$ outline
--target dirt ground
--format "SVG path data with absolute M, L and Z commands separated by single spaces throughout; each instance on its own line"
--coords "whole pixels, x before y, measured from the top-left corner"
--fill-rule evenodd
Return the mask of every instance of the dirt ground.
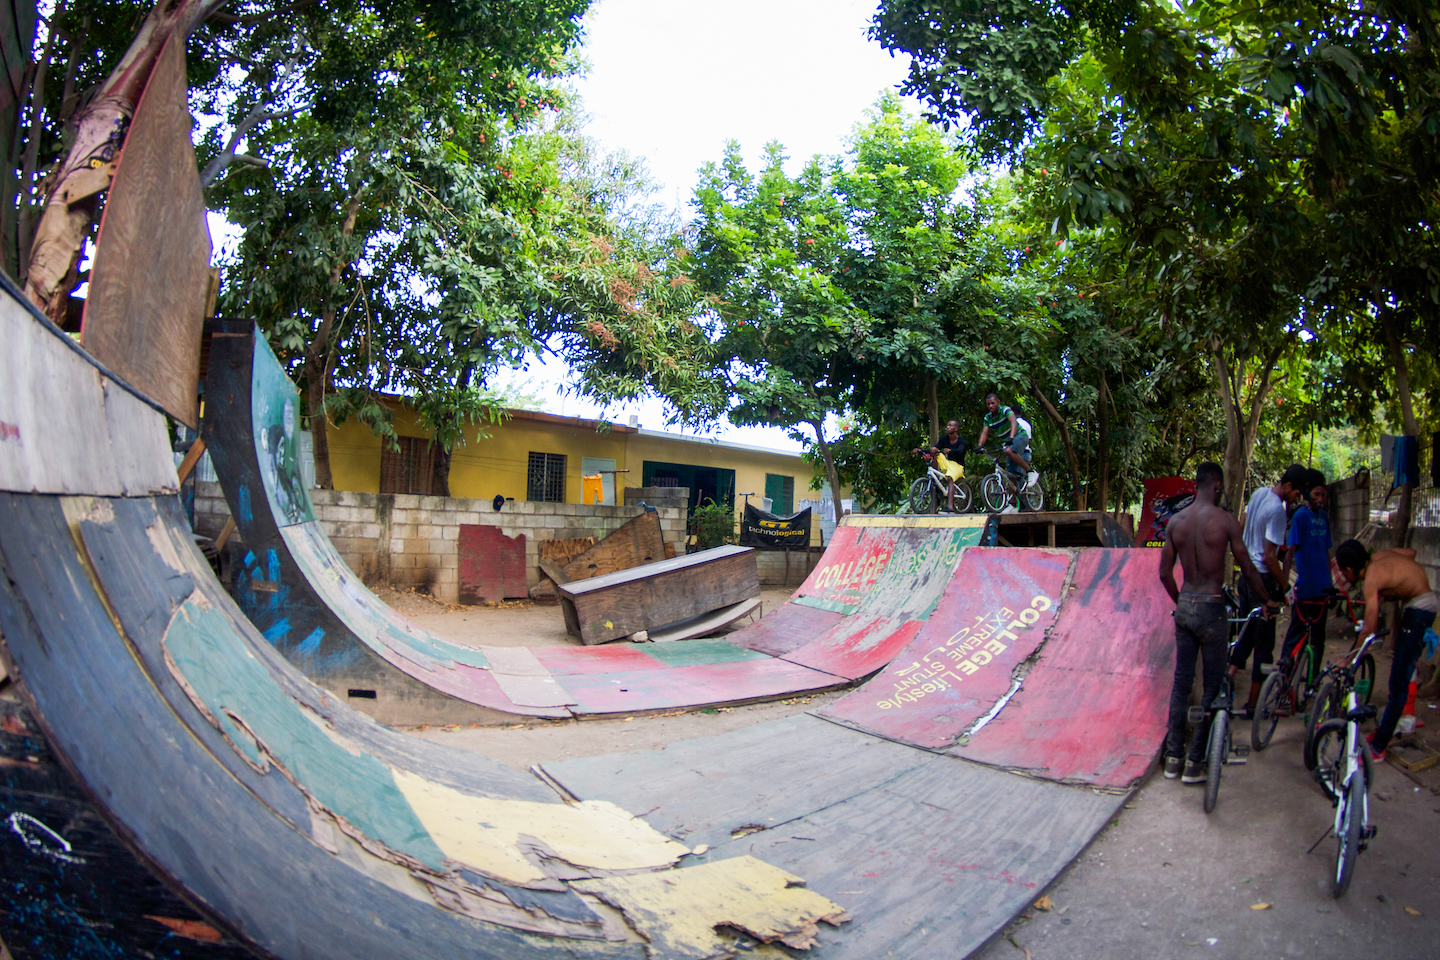
M 1226 766 L 1218 808 L 1208 817 L 1201 808 L 1202 791 L 1152 774 L 1122 812 L 1044 894 L 1054 902 L 1050 910 L 1033 909 L 974 956 L 978 960 L 1156 960 L 1167 958 L 1345 960 L 1368 954 L 1417 959 L 1440 956 L 1440 765 L 1410 776 L 1392 764 L 1377 765 L 1370 812 L 1379 834 L 1361 856 L 1349 894 L 1337 902 L 1327 891 L 1336 842 L 1325 835 L 1334 811 L 1301 765 L 1302 726 L 1298 719 L 1283 720 L 1270 747 L 1242 765 Z M 643 749 L 718 734 L 815 708 L 843 694 L 830 693 L 763 704 L 627 719 L 519 723 L 503 728 L 415 728 L 413 735 L 481 753 L 521 770 L 546 761 Z M 466 643 L 527 646 L 576 642 L 565 636 L 559 607 L 518 603 L 469 608 L 447 607 L 421 595 L 392 593 L 384 598 L 426 627 Z M 1440 746 L 1440 704 L 1421 700 L 1417 712 L 1432 742 Z M 1381 652 L 1374 703 L 1383 704 L 1390 659 Z M 767 590 L 762 594 L 763 610 L 775 610 L 790 591 Z M 1349 644 L 1333 639 L 1328 654 L 1337 655 Z

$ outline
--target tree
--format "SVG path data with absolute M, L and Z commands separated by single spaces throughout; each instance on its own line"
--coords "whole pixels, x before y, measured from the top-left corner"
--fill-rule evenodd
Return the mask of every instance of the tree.
M 795 179 L 785 173 L 783 148 L 777 143 L 767 144 L 764 165 L 757 179 L 745 169 L 737 142 L 728 142 L 723 162 L 703 168 L 693 203 L 697 212 L 694 275 L 700 291 L 708 297 L 718 323 L 717 360 L 733 369 L 732 386 L 736 401 L 728 416 L 738 425 L 768 423 L 789 428 L 801 440 L 800 426 L 810 427 L 838 506 L 839 480 L 824 429 L 827 416 L 846 408 L 852 385 L 841 374 L 851 354 L 862 355 L 870 320 L 835 281 L 849 240 L 844 205 L 833 189 L 833 165 L 814 157 Z

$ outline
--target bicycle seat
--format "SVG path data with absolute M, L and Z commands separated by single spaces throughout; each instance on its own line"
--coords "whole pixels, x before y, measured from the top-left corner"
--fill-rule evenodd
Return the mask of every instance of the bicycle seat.
M 1353 720 L 1358 722 L 1362 722 L 1367 719 L 1373 718 L 1377 716 L 1378 710 L 1376 706 L 1372 705 L 1360 705 L 1347 712 L 1346 717 L 1347 721 Z

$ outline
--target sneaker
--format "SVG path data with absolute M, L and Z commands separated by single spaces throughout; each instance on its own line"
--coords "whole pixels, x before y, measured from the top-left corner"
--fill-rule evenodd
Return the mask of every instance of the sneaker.
M 1186 760 L 1184 764 L 1183 773 L 1181 777 L 1182 784 L 1198 784 L 1207 782 L 1207 772 L 1205 761 Z
M 1377 762 L 1384 762 L 1386 758 L 1386 749 L 1376 750 L 1373 745 L 1375 733 L 1372 732 L 1365 735 L 1365 740 L 1370 746 L 1373 759 Z
M 1001 514 L 1014 514 L 1019 512 L 1017 506 L 1013 504 L 1009 504 L 1000 511 Z
M 1165 779 L 1175 779 L 1180 776 L 1182 765 L 1182 758 L 1178 756 L 1166 756 L 1164 759 L 1164 766 L 1163 775 Z
M 1033 486 L 1038 482 L 1039 476 L 1037 471 L 1032 470 L 1027 473 L 1027 486 Z

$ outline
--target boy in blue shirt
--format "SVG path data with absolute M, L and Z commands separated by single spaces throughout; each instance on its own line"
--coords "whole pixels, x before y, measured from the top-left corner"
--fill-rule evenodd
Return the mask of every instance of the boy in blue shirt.
M 1318 675 L 1324 651 L 1326 612 L 1329 591 L 1333 589 L 1330 561 L 1330 553 L 1333 543 L 1328 514 L 1325 510 L 1327 494 L 1324 476 L 1317 470 L 1308 470 L 1305 483 L 1306 500 L 1296 511 L 1290 523 L 1287 540 L 1290 553 L 1288 565 L 1293 565 L 1297 573 L 1290 621 L 1282 650 L 1289 651 L 1302 634 L 1309 632 L 1308 644 L 1312 653 L 1310 675 L 1304 679 L 1311 686 Z

